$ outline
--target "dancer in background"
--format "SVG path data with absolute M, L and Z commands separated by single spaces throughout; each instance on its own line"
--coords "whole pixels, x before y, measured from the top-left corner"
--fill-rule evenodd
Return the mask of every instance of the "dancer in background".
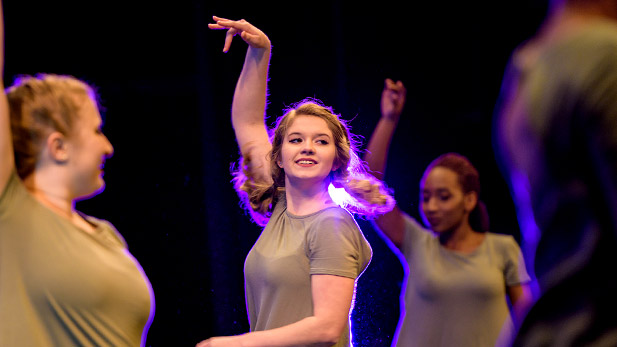
M 376 218 L 376 226 L 402 253 L 409 269 L 404 298 L 404 314 L 397 330 L 396 346 L 506 346 L 514 329 L 507 299 L 511 301 L 516 318 L 530 299 L 525 283 L 529 280 L 518 244 L 512 236 L 488 232 L 488 217 L 486 209 L 480 199 L 480 185 L 478 172 L 464 156 L 454 153 L 447 153 L 435 159 L 426 169 L 420 183 L 420 210 L 426 229 L 414 219 L 396 207 L 390 212 Z M 382 95 L 381 104 L 382 115 L 370 139 L 365 160 L 377 178 L 383 178 L 390 144 L 405 103 L 406 91 L 404 84 L 387 79 Z
M 20 78 L 5 92 L 3 85 L 0 89 L 0 346 L 79 346 L 93 345 L 144 346 L 154 307 L 151 286 L 140 265 L 130 254 L 122 237 L 108 222 L 85 215 L 75 210 L 75 201 L 95 195 L 104 188 L 103 164 L 113 154 L 113 148 L 101 130 L 101 121 L 95 91 L 85 83 L 69 76 L 42 75 Z M 0 52 L 0 67 L 3 63 L 4 52 Z
M 510 59 L 496 111 L 494 138 L 496 153 L 516 204 L 524 244 L 535 259 L 533 266 L 539 289 L 539 298 L 527 315 L 518 333 L 514 346 L 617 346 L 617 297 L 617 280 L 610 270 L 617 264 L 617 97 L 617 0 L 555 0 L 550 2 L 548 14 L 535 35 L 515 49 Z
M 332 200 L 328 188 L 331 184 L 346 189 L 351 195 L 347 209 L 366 214 L 382 213 L 392 208 L 394 202 L 380 183 L 364 172 L 347 126 L 332 110 L 311 99 L 300 102 L 289 109 L 278 120 L 270 136 L 264 122 L 269 61 L 271 45 L 265 34 L 244 20 L 235 21 L 214 17 L 216 23 L 209 26 L 213 29 L 228 29 L 224 51 L 228 50 L 234 35 L 239 34 L 249 45 L 243 69 L 237 84 L 232 105 L 232 122 L 242 155 L 240 169 L 235 175 L 236 189 L 256 222 L 266 226 L 245 260 L 246 299 L 251 331 L 242 335 L 210 338 L 197 346 L 305 346 L 350 346 L 349 316 L 353 301 L 356 281 L 371 260 L 371 249 L 351 214 Z M 354 188 L 363 187 L 371 179 L 367 190 Z

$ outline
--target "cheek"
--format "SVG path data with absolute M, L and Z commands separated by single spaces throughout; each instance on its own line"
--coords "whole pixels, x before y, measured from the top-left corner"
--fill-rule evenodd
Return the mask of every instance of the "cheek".
M 289 153 L 288 155 L 289 150 L 287 146 L 283 145 L 280 150 L 279 154 L 278 155 L 277 163 L 278 163 L 280 167 L 283 167 L 285 162 L 286 162 L 288 157 L 289 157 Z
M 465 212 L 464 204 L 461 200 L 460 202 L 452 203 L 443 206 L 443 211 L 452 217 L 456 218 L 460 218 Z
M 328 160 L 331 164 L 331 169 L 333 170 L 337 170 L 341 165 L 341 164 L 338 159 L 337 161 L 336 150 L 334 149 L 332 149 L 329 154 L 328 156 Z

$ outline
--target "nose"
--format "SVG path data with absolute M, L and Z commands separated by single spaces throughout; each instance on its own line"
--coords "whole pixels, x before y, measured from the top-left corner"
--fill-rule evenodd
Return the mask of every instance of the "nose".
M 105 157 L 108 158 L 112 157 L 114 152 L 114 150 L 113 146 L 107 137 L 105 135 Z
M 429 201 L 424 201 L 422 205 L 425 212 L 425 213 L 429 214 L 427 213 L 435 212 L 437 209 L 437 205 L 435 199 L 436 198 L 431 197 L 427 200 Z
M 303 142 L 302 153 L 305 154 L 313 154 L 315 153 L 313 141 L 305 141 Z

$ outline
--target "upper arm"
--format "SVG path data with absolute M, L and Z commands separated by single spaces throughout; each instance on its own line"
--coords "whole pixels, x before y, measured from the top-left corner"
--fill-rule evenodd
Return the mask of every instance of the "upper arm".
M 375 221 L 379 229 L 396 247 L 400 249 L 403 244 L 405 232 L 405 223 L 403 214 L 401 210 L 396 206 L 395 206 L 392 211 L 382 215 L 378 216 Z
M 322 321 L 326 327 L 329 327 L 332 336 L 338 338 L 347 324 L 355 287 L 355 280 L 351 278 L 332 275 L 311 275 L 311 287 L 313 299 L 314 311 L 314 317 Z
M 2 78 L 0 78 L 0 195 L 3 192 L 11 173 L 14 168 L 14 158 L 11 133 L 10 128 L 9 112 L 8 103 Z M 4 71 L 4 24 L 3 19 L 2 6 L 0 6 L 0 39 L 2 40 L 0 43 L 0 72 Z
M 249 159 L 250 164 L 248 168 L 253 178 L 262 181 L 267 182 L 271 182 L 271 174 L 269 154 L 272 148 L 271 144 L 268 137 L 267 131 L 264 124 L 244 124 L 234 126 L 236 137 L 242 156 Z

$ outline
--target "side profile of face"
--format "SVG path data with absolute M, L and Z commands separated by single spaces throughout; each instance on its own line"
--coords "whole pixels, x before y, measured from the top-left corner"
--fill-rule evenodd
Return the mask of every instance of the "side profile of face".
M 468 222 L 469 213 L 474 207 L 476 202 L 474 193 L 464 193 L 458 179 L 458 174 L 454 171 L 445 167 L 435 166 L 425 173 L 421 181 L 420 188 L 421 213 L 425 224 L 438 233 L 448 232 L 454 230 L 463 224 Z
M 324 119 L 315 116 L 297 115 L 289 127 L 283 141 L 281 150 L 280 157 L 277 163 L 285 172 L 286 178 L 286 184 L 303 183 L 312 182 L 318 185 L 323 182 L 334 168 L 333 165 L 336 153 L 336 149 L 332 133 Z
M 69 172 L 72 177 L 72 185 L 71 190 L 76 198 L 86 198 L 96 194 L 104 189 L 103 169 L 106 159 L 112 156 L 113 152 L 113 147 L 102 131 L 102 120 L 97 106 L 93 99 L 89 97 L 76 97 L 80 105 L 80 113 L 77 121 L 71 134 L 67 139 L 67 164 L 69 167 Z

